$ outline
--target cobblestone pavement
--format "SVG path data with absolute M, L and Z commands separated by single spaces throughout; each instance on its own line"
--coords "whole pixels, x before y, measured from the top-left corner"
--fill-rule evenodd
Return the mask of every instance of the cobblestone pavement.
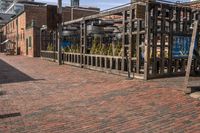
M 124 77 L 82 69 L 65 65 L 59 66 L 55 63 L 35 58 L 31 58 L 20 56 L 8 56 L 0 55 L 0 132 L 3 133 L 11 132 L 15 133 L 20 132 L 28 133 L 32 132 L 37 133 L 41 132 L 48 133 L 72 133 L 76 132 L 87 133 L 100 132 L 98 133 L 113 132 L 127 132 L 131 133 L 144 132 L 154 133 L 155 132 L 162 132 L 181 133 L 185 132 L 196 133 L 200 133 L 200 101 L 191 98 L 180 91 L 182 82 L 182 78 L 178 78 L 154 80 L 146 82 L 138 80 L 126 80 Z

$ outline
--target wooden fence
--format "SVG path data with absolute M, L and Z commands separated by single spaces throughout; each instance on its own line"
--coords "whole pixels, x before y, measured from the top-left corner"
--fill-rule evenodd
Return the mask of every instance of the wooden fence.
M 106 11 L 100 13 L 95 15 L 90 16 L 80 19 L 67 22 L 64 23 L 65 26 L 70 26 L 79 25 L 80 37 L 80 53 L 63 53 L 63 59 L 64 63 L 76 66 L 124 75 L 127 75 L 127 71 L 131 72 L 132 77 L 142 78 L 146 80 L 148 79 L 181 75 L 185 74 L 186 67 L 188 54 L 186 49 L 186 53 L 182 53 L 181 49 L 184 49 L 189 46 L 192 33 L 191 27 L 194 21 L 200 17 L 200 13 L 198 9 L 194 9 L 185 5 L 181 4 L 175 4 L 156 2 L 137 2 L 119 8 Z M 114 19 L 115 26 L 118 25 L 122 26 L 121 37 L 122 35 L 122 52 L 121 56 L 117 56 L 95 55 L 88 52 L 91 48 L 88 44 L 89 37 L 87 33 L 87 26 L 96 20 L 100 20 L 104 19 L 109 16 L 117 16 L 120 18 Z M 41 56 L 47 58 L 56 59 L 53 57 L 56 57 L 55 53 L 42 51 Z M 200 66 L 198 63 L 197 59 L 194 58 L 192 62 L 192 69 L 193 71 L 197 70 Z M 177 46 L 180 53 L 176 54 L 176 47 Z M 199 38 L 197 38 L 197 47 L 199 47 L 198 43 Z M 176 41 L 179 39 L 181 41 Z M 106 27 L 104 24 L 104 28 Z

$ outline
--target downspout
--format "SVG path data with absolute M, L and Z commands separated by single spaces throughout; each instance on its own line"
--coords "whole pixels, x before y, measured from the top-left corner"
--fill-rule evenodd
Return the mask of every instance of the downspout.
M 18 49 L 19 51 L 18 45 L 19 37 L 19 33 L 18 26 L 19 28 L 18 23 L 18 17 L 16 20 L 16 31 L 17 29 L 16 36 L 16 55 L 20 54 L 19 53 L 19 52 Z

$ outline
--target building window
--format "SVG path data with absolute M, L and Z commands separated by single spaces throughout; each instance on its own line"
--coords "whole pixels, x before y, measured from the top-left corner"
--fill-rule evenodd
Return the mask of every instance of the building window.
M 29 36 L 29 48 L 33 47 L 32 46 L 32 38 L 33 37 Z

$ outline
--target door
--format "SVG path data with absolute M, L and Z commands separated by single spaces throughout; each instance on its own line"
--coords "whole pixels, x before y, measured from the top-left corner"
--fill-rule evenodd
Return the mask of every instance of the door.
M 28 39 L 26 39 L 26 55 L 28 55 L 28 47 L 29 47 L 28 43 Z

